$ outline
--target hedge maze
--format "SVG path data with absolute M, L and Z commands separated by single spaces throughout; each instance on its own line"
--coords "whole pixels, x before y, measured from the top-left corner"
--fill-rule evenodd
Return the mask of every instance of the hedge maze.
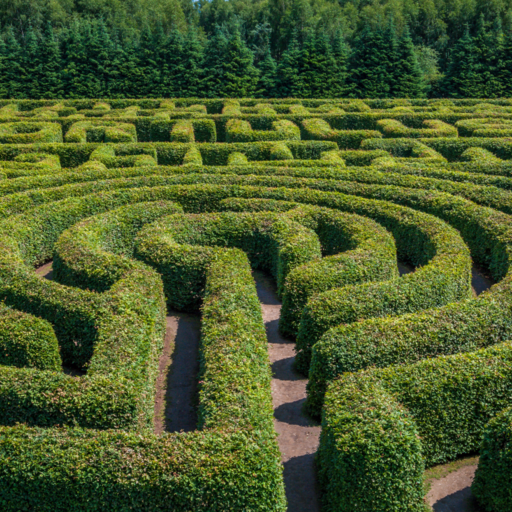
M 512 100 L 130 100 L 0 101 L 0 509 L 7 511 L 285 511 L 286 503 L 281 458 L 273 421 L 270 368 L 265 328 L 251 268 L 271 274 L 282 304 L 279 331 L 296 342 L 296 370 L 309 377 L 305 411 L 323 422 L 317 461 L 323 511 L 425 511 L 423 476 L 424 468 L 483 450 L 472 491 L 486 511 L 512 510 L 512 418 L 512 254 Z M 202 314 L 197 431 L 154 434 L 155 385 L 168 308 Z M 472 288 L 472 273 L 477 266 L 497 283 L 478 297 Z M 53 280 L 44 279 L 34 270 L 52 260 Z M 411 272 L 400 275 L 397 262 L 408 265 Z

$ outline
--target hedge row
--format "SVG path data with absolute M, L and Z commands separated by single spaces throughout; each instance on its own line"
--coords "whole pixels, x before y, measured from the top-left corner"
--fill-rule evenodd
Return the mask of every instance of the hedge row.
M 301 140 L 300 130 L 293 122 L 286 120 L 273 121 L 270 130 L 257 130 L 253 129 L 250 123 L 241 119 L 234 118 L 229 120 L 226 124 L 225 131 L 225 140 L 227 143 L 248 142 L 283 140 Z
M 283 335 L 296 336 L 302 312 L 308 300 L 314 295 L 335 288 L 339 288 L 349 284 L 396 279 L 398 275 L 396 263 L 396 247 L 392 236 L 383 228 L 375 222 L 362 217 L 313 206 L 305 206 L 297 207 L 297 203 L 291 203 L 260 199 L 250 200 L 239 199 L 221 201 L 221 208 L 238 211 L 289 210 L 283 217 L 292 219 L 317 233 L 322 249 L 323 258 L 319 261 L 312 261 L 292 270 L 286 278 L 282 294 L 282 306 L 279 327 Z
M 52 123 L 40 123 L 14 122 L 12 123 L 0 123 L 0 143 L 5 144 L 21 144 L 44 143 L 54 143 L 63 142 L 62 135 L 62 130 L 60 125 Z
M 358 149 L 364 140 L 382 137 L 381 133 L 375 130 L 359 130 L 355 129 L 341 130 L 332 129 L 327 120 L 316 118 L 318 119 L 308 119 L 301 122 L 303 140 L 328 140 L 336 142 L 339 148 L 343 150 L 352 149 Z
M 451 125 L 438 120 L 424 120 L 422 128 L 409 128 L 399 121 L 395 119 L 382 119 L 377 122 L 378 129 L 388 138 L 415 138 L 438 137 L 458 137 L 458 129 Z
M 284 511 L 286 507 L 279 451 L 275 438 L 270 390 L 270 369 L 266 347 L 266 337 L 259 303 L 247 258 L 241 251 L 223 248 L 214 250 L 207 269 L 202 326 L 200 413 L 201 431 L 184 434 L 142 435 L 124 432 L 71 429 L 35 430 L 21 426 L 1 429 L 0 442 L 0 482 L 5 490 L 0 499 L 4 511 L 36 506 L 40 510 L 119 510 L 134 507 L 139 510 L 225 510 Z M 31 467 L 38 468 L 38 478 L 29 478 Z M 2 462 L 16 460 L 16 465 Z M 79 470 L 85 463 L 87 472 Z
M 12 366 L 20 368 L 35 368 L 41 370 L 61 371 L 61 361 L 58 342 L 54 332 L 49 323 L 36 317 L 4 307 L 0 307 L 0 366 Z
M 156 269 L 162 277 L 169 305 L 180 310 L 197 310 L 203 298 L 206 279 L 206 264 L 212 256 L 215 246 L 237 247 L 246 253 L 253 267 L 269 271 L 276 281 L 279 295 L 284 294 L 285 280 L 291 270 L 305 263 L 321 259 L 321 251 L 318 237 L 313 231 L 290 219 L 271 212 L 263 212 L 254 214 L 230 212 L 222 212 L 213 214 L 189 215 L 175 215 L 155 223 L 142 230 L 137 239 L 135 257 Z M 192 251 L 190 245 L 201 247 Z
M 506 512 L 510 510 L 512 502 L 512 409 L 508 408 L 489 422 L 484 431 L 478 467 L 471 490 L 478 501 L 486 510 L 498 512 Z
M 277 142 L 266 142 L 222 144 L 198 144 L 197 147 L 200 151 L 205 165 L 226 165 L 230 154 L 234 152 L 243 152 L 250 161 L 262 161 L 271 160 L 271 153 Z M 184 143 L 156 143 L 119 144 L 115 146 L 116 154 L 156 151 L 159 165 L 181 165 L 185 155 L 190 148 L 190 144 Z M 88 161 L 93 151 L 104 146 L 97 143 L 89 143 L 85 144 L 39 144 L 36 151 L 59 156 L 62 167 L 76 167 Z M 289 149 L 294 158 L 301 160 L 319 159 L 323 152 L 337 149 L 336 143 L 327 141 L 282 141 L 282 145 Z M 34 145 L 13 145 L 5 144 L 0 146 L 0 160 L 11 160 L 19 155 L 34 152 Z
M 326 510 L 358 511 L 379 509 L 408 512 L 425 510 L 422 495 L 422 478 L 423 464 L 430 466 L 479 449 L 482 434 L 488 421 L 508 406 L 512 397 L 512 344 L 507 342 L 491 348 L 469 353 L 426 360 L 413 365 L 403 365 L 345 375 L 330 386 L 326 398 L 318 457 L 320 481 L 324 491 L 323 499 Z
M 73 124 L 67 132 L 64 138 L 65 142 L 70 143 L 96 143 L 101 142 L 124 143 L 137 142 L 137 135 L 135 125 L 128 123 L 122 123 L 114 121 L 95 120 L 89 121 L 80 121 Z

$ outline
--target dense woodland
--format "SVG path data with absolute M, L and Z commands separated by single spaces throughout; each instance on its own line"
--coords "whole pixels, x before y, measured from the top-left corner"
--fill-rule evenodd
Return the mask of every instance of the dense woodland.
M 0 98 L 163 97 L 363 97 L 495 97 L 512 96 L 512 0 L 108 0 L 3 0 L 0 4 Z

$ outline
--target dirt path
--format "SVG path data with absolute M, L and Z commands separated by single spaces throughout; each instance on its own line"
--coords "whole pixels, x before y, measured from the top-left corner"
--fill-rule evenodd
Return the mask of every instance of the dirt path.
M 155 410 L 155 433 L 187 431 L 195 430 L 197 426 L 197 413 L 196 406 L 199 363 L 200 316 L 170 311 L 166 319 L 166 333 L 164 341 L 164 346 L 159 363 L 159 374 L 156 385 Z
M 302 406 L 305 401 L 307 379 L 294 372 L 292 366 L 295 355 L 294 342 L 282 338 L 278 331 L 278 323 L 281 305 L 277 297 L 274 282 L 262 273 L 255 272 L 254 276 L 260 301 L 267 333 L 269 354 L 273 370 L 272 391 L 276 429 L 284 470 L 284 479 L 289 512 L 316 512 L 320 510 L 319 497 L 316 481 L 314 458 L 319 444 L 320 426 L 302 414 Z
M 468 465 L 448 474 L 444 477 L 433 481 L 426 498 L 429 505 L 432 506 L 434 512 L 477 512 L 479 509 L 475 500 L 471 493 L 471 488 L 477 466 L 475 465 Z

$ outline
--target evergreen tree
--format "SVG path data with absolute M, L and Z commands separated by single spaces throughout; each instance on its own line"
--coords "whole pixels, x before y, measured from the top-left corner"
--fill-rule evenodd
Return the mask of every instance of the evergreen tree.
M 493 98 L 503 96 L 507 85 L 503 82 L 504 75 L 504 40 L 500 20 L 497 21 L 493 30 L 488 30 L 483 16 L 481 16 L 479 22 L 477 33 L 473 40 L 474 44 L 476 64 L 477 68 L 478 80 L 475 85 L 474 96 L 481 98 Z
M 397 62 L 393 66 L 394 79 L 392 85 L 391 96 L 398 98 L 415 98 L 423 96 L 424 86 L 421 70 L 419 66 L 414 47 L 409 30 L 406 26 L 403 36 L 400 39 L 396 50 L 397 56 Z
M 55 36 L 51 23 L 48 22 L 45 27 L 42 40 L 39 46 L 39 63 L 37 73 L 40 90 L 39 97 L 50 99 L 62 97 L 63 92 L 62 69 L 62 63 L 59 43 Z
M 39 41 L 36 33 L 31 24 L 29 24 L 25 35 L 25 42 L 22 53 L 21 67 L 23 71 L 20 80 L 24 87 L 25 95 L 30 98 L 37 99 L 41 97 L 41 85 L 39 81 L 39 72 L 40 60 Z
M 257 85 L 259 72 L 253 64 L 254 56 L 241 37 L 240 31 L 236 28 L 232 36 L 227 43 L 223 61 L 224 71 L 224 81 L 222 85 L 222 95 L 225 97 L 249 97 L 253 96 Z
M 279 97 L 293 97 L 300 87 L 299 74 L 299 60 L 301 56 L 300 47 L 298 41 L 297 33 L 294 32 L 293 36 L 278 65 L 277 93 Z
M 8 85 L 6 77 L 6 46 L 4 40 L 2 36 L 0 36 L 0 99 L 8 98 Z
M 183 51 L 182 67 L 184 68 L 182 74 L 183 80 L 180 95 L 186 97 L 198 97 L 202 96 L 202 79 L 203 71 L 201 66 L 204 56 L 204 49 L 202 44 L 198 37 L 197 32 L 194 27 L 190 27 L 186 35 Z
M 67 32 L 64 44 L 64 67 L 62 76 L 64 83 L 64 96 L 68 98 L 77 98 L 86 97 L 89 91 L 86 79 L 86 68 L 87 52 L 83 30 L 83 26 L 76 19 Z
M 481 88 L 479 82 L 479 73 L 476 49 L 467 25 L 463 37 L 458 40 L 451 51 L 448 68 L 447 72 L 443 81 L 443 89 L 446 96 L 457 97 L 477 97 Z
M 213 98 L 217 97 L 221 97 L 224 90 L 225 70 L 223 63 L 226 57 L 228 40 L 220 27 L 216 26 L 213 34 L 208 40 L 205 50 L 204 58 L 202 66 L 203 70 L 203 89 L 205 97 Z
M 147 24 L 142 29 L 138 51 L 139 71 L 139 78 L 137 86 L 139 97 L 153 97 L 158 96 L 158 85 L 160 82 L 160 74 L 157 68 L 157 62 L 158 56 L 154 38 L 150 28 Z
M 390 41 L 389 34 L 387 34 L 380 28 L 373 30 L 367 25 L 356 39 L 354 46 L 354 50 L 350 62 L 350 76 L 351 96 L 361 98 L 384 98 L 389 97 L 391 80 L 390 73 L 391 68 L 390 57 L 391 50 L 389 42 Z
M 270 48 L 270 44 L 267 44 L 265 54 L 258 66 L 259 74 L 259 78 L 256 91 L 256 96 L 264 98 L 272 98 L 276 96 L 277 76 L 277 65 L 271 54 Z
M 185 64 L 186 60 L 184 57 L 184 39 L 180 31 L 174 28 L 169 35 L 162 50 L 162 59 L 164 66 L 162 73 L 162 92 L 161 96 L 166 97 L 180 97 L 184 86 L 184 82 Z
M 332 82 L 332 98 L 341 98 L 346 96 L 348 91 L 347 86 L 347 82 L 349 74 L 348 71 L 348 59 L 349 51 L 344 39 L 341 31 L 339 29 L 335 35 L 332 42 L 332 52 L 334 59 L 334 64 Z
M 20 45 L 11 26 L 7 28 L 5 42 L 5 81 L 7 89 L 7 97 L 22 99 L 26 97 L 22 80 L 24 74 L 23 69 L 21 64 L 22 60 L 22 53 Z

